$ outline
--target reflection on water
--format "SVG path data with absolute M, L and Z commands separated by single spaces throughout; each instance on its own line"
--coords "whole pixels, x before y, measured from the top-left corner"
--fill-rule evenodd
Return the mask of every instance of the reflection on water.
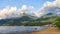
M 0 26 L 0 33 L 4 33 L 15 32 L 25 32 L 23 31 L 28 32 L 37 31 L 42 30 L 47 28 L 47 26 Z

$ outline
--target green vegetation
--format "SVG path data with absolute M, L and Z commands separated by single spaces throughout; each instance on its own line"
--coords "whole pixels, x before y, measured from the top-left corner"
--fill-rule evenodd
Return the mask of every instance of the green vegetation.
M 60 19 L 59 21 L 60 17 L 59 19 L 58 16 L 57 16 L 52 13 L 49 13 L 39 18 L 31 16 L 25 14 L 21 17 L 13 19 L 10 19 L 0 20 L 0 23 L 4 23 L 2 24 L 0 24 L 0 25 L 5 26 L 41 26 L 54 23 L 56 26 L 60 27 Z M 57 18 L 57 19 L 56 20 L 56 18 Z
M 60 30 L 60 17 L 57 17 L 53 24 L 59 28 Z

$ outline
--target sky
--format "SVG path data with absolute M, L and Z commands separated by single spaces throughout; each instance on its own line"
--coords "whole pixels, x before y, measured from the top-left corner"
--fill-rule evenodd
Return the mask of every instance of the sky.
M 4 9 L 2 8 L 9 6 L 10 7 L 14 7 L 21 8 L 23 5 L 32 6 L 34 7 L 36 11 L 40 8 L 41 8 L 43 4 L 47 1 L 50 1 L 51 2 L 55 0 L 0 0 L 0 9 Z
M 60 14 L 60 0 L 0 0 L 0 19 L 9 18 L 11 17 L 15 17 L 20 15 L 25 12 L 29 14 L 29 13 L 34 13 L 36 15 L 34 16 L 40 17 L 50 12 L 54 13 L 57 14 L 55 13 Z M 32 15 L 33 15 L 34 14 L 32 14 Z

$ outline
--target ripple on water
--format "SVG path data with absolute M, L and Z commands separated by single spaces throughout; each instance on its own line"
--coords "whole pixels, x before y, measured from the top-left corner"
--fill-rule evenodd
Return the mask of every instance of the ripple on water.
M 11 32 L 29 32 L 42 30 L 47 28 L 47 26 L 0 26 L 0 33 L 4 33 Z

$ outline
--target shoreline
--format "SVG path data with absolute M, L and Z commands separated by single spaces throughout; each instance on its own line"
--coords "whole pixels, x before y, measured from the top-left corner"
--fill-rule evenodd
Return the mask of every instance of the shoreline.
M 60 30 L 55 27 L 49 27 L 46 29 L 34 32 L 15 32 L 15 34 L 60 34 Z M 10 33 L 6 33 L 7 34 L 14 34 L 14 32 Z M 4 34 L 5 34 L 5 33 L 1 33 Z
M 60 34 L 60 30 L 59 30 L 55 27 L 48 27 L 48 29 L 42 30 L 37 32 L 33 32 L 29 34 Z

